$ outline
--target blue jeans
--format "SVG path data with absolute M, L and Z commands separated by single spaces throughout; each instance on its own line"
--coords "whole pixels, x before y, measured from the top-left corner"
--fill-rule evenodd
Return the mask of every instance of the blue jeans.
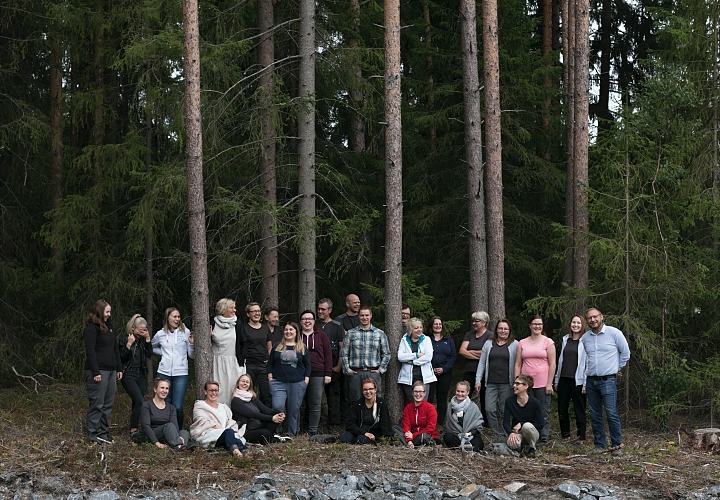
M 277 412 L 284 412 L 286 416 L 287 431 L 289 436 L 295 436 L 297 432 L 299 412 L 300 408 L 307 386 L 303 380 L 296 382 L 284 382 L 274 379 L 269 381 L 273 409 Z M 287 410 L 285 408 L 287 403 Z
M 235 449 L 240 449 L 244 453 L 248 450 L 247 446 L 243 443 L 242 439 L 235 438 L 235 431 L 231 428 L 227 428 L 219 437 L 216 442 L 215 447 L 224 447 L 228 451 L 232 453 Z
M 188 375 L 170 376 L 158 372 L 156 377 L 170 381 L 170 390 L 166 398 L 166 402 L 175 406 L 177 413 L 178 428 L 183 429 L 183 423 L 184 415 L 183 406 L 186 392 L 188 385 L 189 379 Z
M 611 441 L 611 445 L 614 447 L 622 444 L 622 434 L 620 420 L 617 408 L 617 400 L 616 375 L 610 375 L 604 380 L 593 377 L 587 377 L 586 384 L 586 390 L 591 417 L 594 440 L 594 446 L 597 448 L 606 448 L 607 444 L 602 412 L 604 407 L 607 418 Z

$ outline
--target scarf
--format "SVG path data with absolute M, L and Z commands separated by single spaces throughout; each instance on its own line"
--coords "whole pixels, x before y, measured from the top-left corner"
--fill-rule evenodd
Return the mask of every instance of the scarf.
M 462 402 L 458 402 L 456 396 L 453 396 L 450 402 L 452 410 L 452 416 L 459 425 L 459 419 L 458 412 L 465 412 L 470 405 L 471 401 L 469 397 L 466 397 Z
M 236 389 L 233 394 L 233 397 L 236 397 L 245 402 L 247 402 L 251 401 L 252 397 L 252 393 L 248 391 L 244 391 L 240 389 Z
M 237 320 L 236 314 L 229 318 L 227 318 L 221 315 L 217 315 L 214 319 L 215 323 L 220 327 L 225 329 L 229 329 L 235 327 Z

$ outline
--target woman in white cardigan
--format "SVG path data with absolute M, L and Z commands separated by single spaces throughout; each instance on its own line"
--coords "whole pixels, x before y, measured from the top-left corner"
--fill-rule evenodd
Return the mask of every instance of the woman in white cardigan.
M 423 322 L 418 318 L 411 318 L 407 324 L 408 333 L 403 336 L 398 347 L 398 360 L 402 363 L 397 383 L 402 387 L 407 401 L 413 402 L 412 387 L 414 382 L 421 381 L 426 385 L 434 383 L 437 379 L 431 364 L 433 353 L 432 340 L 423 334 Z M 429 391 L 426 388 L 425 400 Z
M 500 319 L 496 324 L 493 337 L 484 343 L 476 374 L 476 380 L 475 385 L 476 391 L 480 391 L 482 381 L 486 380 L 485 402 L 488 424 L 492 432 L 494 440 L 504 442 L 506 436 L 503 424 L 505 400 L 513 394 L 514 370 L 518 341 L 513 338 L 510 322 L 506 319 Z
M 215 381 L 207 381 L 204 386 L 205 400 L 196 401 L 193 410 L 193 422 L 190 428 L 190 437 L 204 447 L 223 447 L 237 457 L 247 453 L 248 449 L 243 439 L 245 424 L 239 430 L 237 423 L 233 420 L 230 408 L 223 403 L 218 403 L 219 389 L 219 383 Z
M 570 430 L 569 403 L 572 399 L 577 429 L 577 440 L 583 442 L 586 438 L 586 398 L 585 389 L 587 356 L 583 344 L 580 340 L 585 330 L 584 318 L 580 315 L 576 315 L 571 318 L 568 334 L 563 337 L 558 366 L 554 380 L 555 390 L 558 396 L 558 412 L 562 439 L 567 439 L 571 437 Z

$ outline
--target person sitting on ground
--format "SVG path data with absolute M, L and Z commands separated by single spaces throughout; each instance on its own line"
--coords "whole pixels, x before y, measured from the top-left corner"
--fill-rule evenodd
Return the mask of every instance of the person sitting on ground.
M 249 451 L 242 438 L 245 430 L 245 426 L 239 429 L 237 423 L 232 417 L 230 409 L 227 405 L 218 402 L 219 390 L 219 383 L 215 381 L 207 381 L 204 386 L 205 400 L 199 400 L 195 402 L 193 410 L 193 422 L 190 428 L 190 437 L 204 447 L 223 447 L 238 458 Z
M 433 405 L 424 400 L 426 392 L 426 386 L 422 381 L 416 381 L 412 387 L 412 392 L 413 402 L 407 405 L 403 412 L 401 433 L 398 428 L 395 434 L 399 434 L 408 447 L 413 448 L 417 446 L 434 444 L 438 438 L 437 427 L 437 413 Z
M 240 426 L 246 425 L 244 437 L 247 443 L 262 444 L 268 444 L 281 442 L 280 437 L 276 435 L 277 427 L 285 420 L 285 414 L 268 407 L 261 402 L 254 391 L 251 377 L 247 374 L 243 374 L 238 379 L 235 387 L 234 396 L 231 402 L 232 417 Z
M 141 405 L 140 412 L 140 429 L 132 435 L 133 441 L 139 444 L 149 442 L 162 449 L 168 446 L 179 449 L 190 448 L 190 436 L 188 431 L 178 429 L 176 408 L 165 400 L 170 390 L 170 382 L 164 379 L 154 379 L 154 397 Z
M 339 438 L 340 442 L 352 444 L 377 444 L 377 439 L 381 437 L 392 437 L 393 433 L 390 415 L 387 405 L 383 399 L 377 396 L 377 384 L 373 379 L 367 378 L 362 381 L 362 389 L 363 397 L 352 404 L 350 408 L 350 414 L 347 420 L 346 430 Z
M 471 444 L 473 451 L 479 451 L 483 449 L 484 445 L 482 438 L 483 419 L 480 410 L 476 404 L 470 400 L 469 394 L 471 389 L 470 383 L 466 381 L 460 381 L 456 386 L 455 396 L 451 399 L 450 404 L 447 410 L 446 423 L 446 432 L 443 437 L 444 444 L 448 447 L 460 447 L 463 442 Z
M 507 443 L 508 447 L 514 450 L 521 450 L 521 455 L 531 458 L 535 457 L 536 445 L 543 427 L 544 417 L 542 406 L 539 400 L 529 394 L 528 390 L 533 387 L 534 381 L 531 375 L 519 374 L 515 379 L 513 386 L 514 395 L 506 399 L 503 426 L 505 431 L 508 435 Z

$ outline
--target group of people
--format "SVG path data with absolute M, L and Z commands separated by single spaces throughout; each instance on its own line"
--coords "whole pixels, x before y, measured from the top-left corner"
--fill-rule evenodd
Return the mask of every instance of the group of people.
M 410 447 L 442 442 L 448 446 L 483 450 L 482 428 L 489 425 L 494 441 L 502 440 L 511 448 L 530 456 L 548 440 L 551 394 L 557 392 L 561 436 L 570 438 L 569 401 L 573 401 L 578 441 L 586 440 L 586 397 L 589 402 L 595 449 L 607 451 L 602 414 L 604 407 L 609 423 L 612 450 L 618 451 L 622 445 L 619 417 L 617 413 L 615 383 L 630 355 L 623 333 L 604 324 L 602 315 L 596 308 L 572 317 L 557 358 L 555 343 L 544 333 L 542 318 L 535 316 L 530 323 L 530 335 L 518 342 L 507 319 L 497 320 L 494 332 L 488 329 L 489 316 L 483 311 L 472 313 L 473 329 L 465 335 L 458 352 L 452 338 L 446 335 L 442 317 L 433 316 L 425 329 L 422 320 L 412 317 L 406 303 L 402 309 L 402 333 L 396 357 L 401 364 L 397 381 L 406 399 L 401 426 L 393 426 L 386 401 L 382 397 L 382 379 L 391 358 L 387 335 L 372 324 L 372 311 L 353 294 L 346 296 L 346 312 L 333 319 L 331 299 L 320 299 L 316 312 L 307 309 L 300 314 L 300 324 L 289 322 L 280 328 L 278 308 L 262 309 L 255 301 L 245 307 L 246 322 L 238 322 L 234 300 L 220 299 L 212 323 L 213 380 L 204 385 L 205 400 L 195 401 L 189 433 L 183 429 L 184 417 L 183 404 L 188 384 L 188 358 L 194 358 L 194 335 L 182 322 L 178 308 L 166 309 L 162 328 L 151 339 L 146 320 L 135 314 L 127 324 L 125 333 L 117 343 L 111 320 L 111 306 L 101 299 L 92 306 L 84 333 L 87 358 L 85 367 L 89 404 L 86 424 L 91 441 L 111 443 L 108 420 L 119 379 L 132 401 L 130 428 L 133 440 L 178 448 L 193 447 L 191 440 L 204 446 L 223 447 L 237 456 L 247 452 L 246 443 L 270 444 L 297 436 L 301 418 L 310 437 L 318 433 L 323 393 L 327 396 L 327 426 L 345 425 L 339 441 L 360 444 L 374 443 L 381 437 L 398 439 Z M 149 356 L 161 355 L 151 400 L 144 399 Z M 463 380 L 456 384 L 454 397 L 447 401 L 457 355 L 465 359 Z M 438 434 L 438 425 L 446 427 L 442 440 Z M 480 406 L 470 399 L 477 393 Z M 591 329 L 585 334 L 585 320 Z

